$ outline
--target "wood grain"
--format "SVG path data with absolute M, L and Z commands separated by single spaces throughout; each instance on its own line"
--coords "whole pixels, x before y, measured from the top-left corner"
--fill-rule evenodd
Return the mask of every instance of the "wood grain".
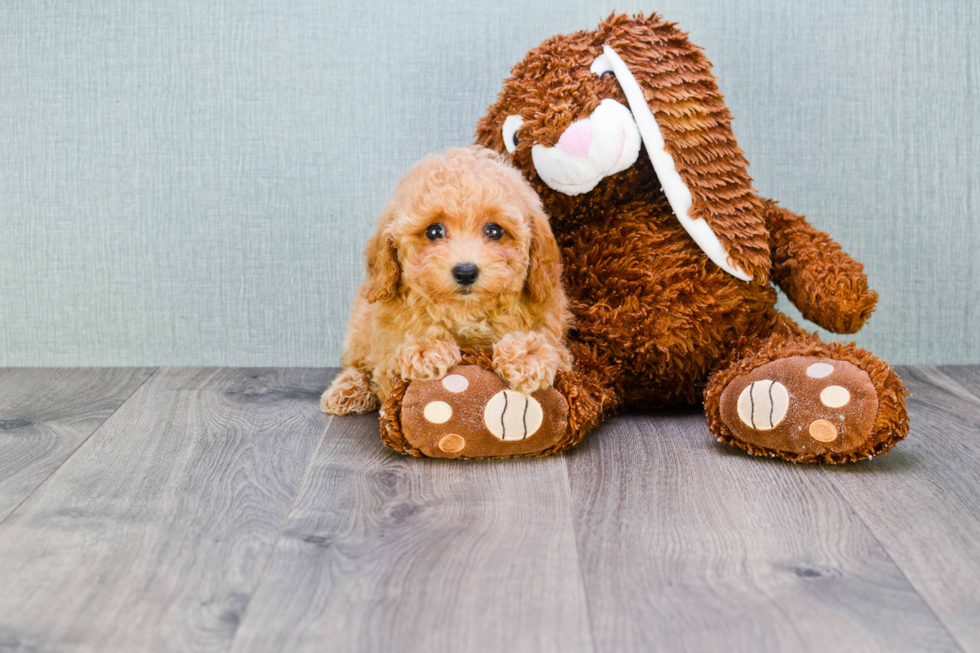
M 149 368 L 34 369 L 11 368 L 0 370 L 0 523 L 95 431 L 111 416 L 154 371 Z
M 221 370 L 160 370 L 137 392 L 51 478 L 0 525 L 0 646 L 24 650 L 135 651 L 177 650 L 226 651 L 325 428 L 326 417 L 319 412 L 317 398 L 331 376 L 330 370 Z
M 938 369 L 944 375 L 956 381 L 960 387 L 968 391 L 971 397 L 975 399 L 980 397 L 980 365 L 963 365 L 959 366 L 943 366 Z M 913 373 L 920 369 L 926 372 L 930 368 L 901 368 L 904 370 Z M 953 389 L 954 396 L 960 397 L 958 390 Z M 976 403 L 969 400 L 968 403 Z
M 578 451 L 567 456 L 579 547 L 596 651 L 709 650 L 742 651 L 958 650 L 947 632 L 848 504 L 840 497 L 820 468 L 752 457 L 719 444 L 709 437 L 702 412 L 696 411 L 623 416 L 609 422 Z
M 246 613 L 232 651 L 442 651 L 575 652 L 592 650 L 586 609 L 571 522 L 568 488 L 563 459 L 555 458 L 476 462 L 407 459 L 380 446 L 376 415 L 334 419 L 259 588 Z
M 406 459 L 381 447 L 375 415 L 331 419 L 318 412 L 317 398 L 334 370 L 71 370 L 0 370 L 0 488 L 14 488 L 15 509 L 0 524 L 0 650 L 145 651 L 370 651 L 931 650 L 980 650 L 980 368 L 914 368 L 899 371 L 909 387 L 912 433 L 891 454 L 869 462 L 835 467 L 801 466 L 751 457 L 712 441 L 699 410 L 621 416 L 607 423 L 581 447 L 563 457 L 476 463 Z
M 980 374 L 976 368 L 903 367 L 898 371 L 911 394 L 908 400 L 911 428 L 908 438 L 889 454 L 873 462 L 852 467 L 828 468 L 822 470 L 860 516 L 964 650 L 980 650 L 980 434 Z

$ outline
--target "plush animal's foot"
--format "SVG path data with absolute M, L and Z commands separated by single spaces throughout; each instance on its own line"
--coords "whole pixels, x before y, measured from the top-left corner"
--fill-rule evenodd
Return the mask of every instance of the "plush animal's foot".
M 330 386 L 321 396 L 320 405 L 323 412 L 337 415 L 360 414 L 371 412 L 379 408 L 379 400 L 370 387 L 370 380 L 368 375 L 354 368 L 348 368 L 341 371 L 334 379 Z
M 564 347 L 554 345 L 542 334 L 535 332 L 506 333 L 493 347 L 492 368 L 508 385 L 514 391 L 525 394 L 531 394 L 540 389 L 546 389 L 552 386 L 559 368 L 566 369 L 570 367 L 570 356 Z
M 730 434 L 750 452 L 786 458 L 800 462 L 838 462 L 868 457 L 882 450 L 875 424 L 879 409 L 879 393 L 869 373 L 851 362 L 823 356 L 799 356 L 778 359 L 761 365 L 731 379 L 721 392 L 719 409 L 721 419 Z
M 393 377 L 399 377 L 408 381 L 423 380 L 433 380 L 442 378 L 450 368 L 459 363 L 461 359 L 461 354 L 459 348 L 455 343 L 441 340 L 425 341 L 413 341 L 403 343 L 397 347 L 389 363 L 389 374 Z
M 382 435 L 386 444 L 409 455 L 442 458 L 486 458 L 545 455 L 556 452 L 578 441 L 582 433 L 572 434 L 568 430 L 569 408 L 565 397 L 553 388 L 526 394 L 510 390 L 497 375 L 477 365 L 459 365 L 440 380 L 396 383 L 382 410 Z

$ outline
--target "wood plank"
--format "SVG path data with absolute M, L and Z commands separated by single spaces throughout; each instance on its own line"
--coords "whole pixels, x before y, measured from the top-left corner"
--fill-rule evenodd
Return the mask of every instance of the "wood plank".
M 89 650 L 93 651 L 226 650 L 296 494 L 328 420 L 318 409 L 318 396 L 332 375 L 332 370 L 160 370 L 121 407 L 65 464 L 0 526 L 0 642 L 16 650 Z
M 700 410 L 625 416 L 612 420 L 577 452 L 567 457 L 578 540 L 596 651 L 733 651 L 958 650 L 946 631 L 848 504 L 837 493 L 820 468 L 752 457 L 712 440 Z
M 943 366 L 938 368 L 944 375 L 956 381 L 959 386 L 967 391 L 972 399 L 980 398 L 980 365 L 967 365 L 963 366 Z M 951 388 L 951 391 L 956 392 L 956 390 Z M 924 368 L 925 372 L 930 368 Z
M 951 368 L 919 367 L 898 370 L 912 395 L 908 400 L 911 426 L 910 436 L 889 454 L 870 463 L 842 468 L 828 468 L 823 470 L 864 521 L 964 650 L 980 651 L 980 397 L 980 375 L 977 368 Z
M 443 651 L 574 652 L 592 650 L 571 521 L 565 462 L 560 457 L 482 462 L 407 459 L 381 446 L 376 415 L 334 419 L 259 588 L 246 613 L 232 651 Z
M 0 523 L 126 401 L 153 372 L 152 368 L 107 368 L 97 369 L 9 368 L 0 370 Z

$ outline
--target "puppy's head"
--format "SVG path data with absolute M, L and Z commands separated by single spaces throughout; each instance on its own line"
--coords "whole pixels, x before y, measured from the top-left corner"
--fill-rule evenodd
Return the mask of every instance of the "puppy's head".
M 538 197 L 518 171 L 497 154 L 476 145 L 428 157 L 414 166 L 397 187 L 393 197 L 381 215 L 379 229 L 366 249 L 368 265 L 367 296 L 370 302 L 391 300 L 403 289 L 420 295 L 433 302 L 480 302 L 501 294 L 525 294 L 530 301 L 544 303 L 559 293 L 560 255 Z

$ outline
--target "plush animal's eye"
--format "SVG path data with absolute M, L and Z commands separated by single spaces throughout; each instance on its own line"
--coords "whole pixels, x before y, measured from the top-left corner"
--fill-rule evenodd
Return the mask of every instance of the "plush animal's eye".
M 611 63 L 606 55 L 602 54 L 595 59 L 590 67 L 590 73 L 600 76 L 600 80 L 607 80 L 611 75 L 614 79 L 616 76 Z
M 425 233 L 426 237 L 432 242 L 445 237 L 445 231 L 444 226 L 438 223 L 433 224 L 428 226 Z
M 523 126 L 524 122 L 523 118 L 518 115 L 510 115 L 505 120 L 502 127 L 502 135 L 506 149 L 510 153 L 514 152 L 518 144 L 519 140 L 517 136 L 517 131 Z
M 498 241 L 504 236 L 504 229 L 495 223 L 488 223 L 484 229 L 484 235 L 489 239 L 493 241 Z

